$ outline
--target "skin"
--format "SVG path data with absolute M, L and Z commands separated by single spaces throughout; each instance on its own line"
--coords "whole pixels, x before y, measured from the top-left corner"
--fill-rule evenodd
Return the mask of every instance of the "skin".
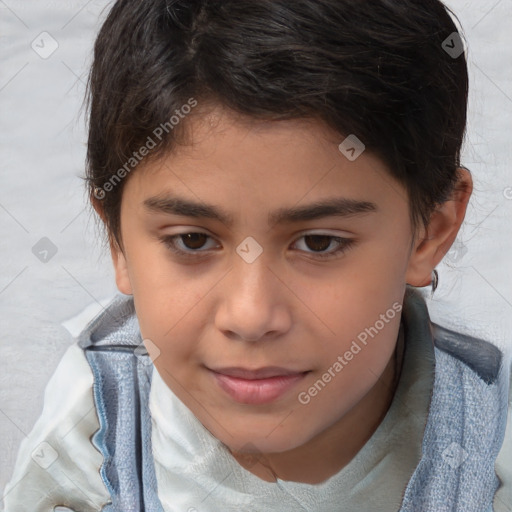
M 309 389 L 349 349 L 353 340 L 397 303 L 402 304 L 406 285 L 423 286 L 430 284 L 432 271 L 450 248 L 461 225 L 472 189 L 471 176 L 464 169 L 453 197 L 436 210 L 427 229 L 412 232 L 406 191 L 389 173 L 382 161 L 367 151 L 352 163 L 337 149 L 343 138 L 315 120 L 252 122 L 217 108 L 209 117 L 194 117 L 187 121 L 191 144 L 180 146 L 162 160 L 139 167 L 126 181 L 121 208 L 122 249 L 111 244 L 117 285 L 121 293 L 133 295 L 142 336 L 159 349 L 154 364 L 167 385 L 213 435 L 225 444 L 241 465 L 264 480 L 282 479 L 310 483 L 321 483 L 344 467 L 370 438 L 389 409 L 399 368 L 394 361 L 401 315 L 397 314 L 324 388 L 305 405 L 298 400 L 298 394 Z M 294 388 L 272 403 L 259 405 L 237 403 L 217 385 L 209 368 L 233 366 L 255 369 L 273 365 L 309 372 Z M 374 203 L 377 211 L 349 216 L 334 216 L 288 224 L 268 224 L 267 214 L 281 207 L 299 207 L 335 196 Z M 143 205 L 149 197 L 171 195 L 214 205 L 233 216 L 232 226 L 216 220 L 152 211 Z M 177 236 L 174 243 L 184 251 L 200 253 L 198 258 L 176 255 L 160 240 L 164 236 L 199 232 L 208 235 L 191 244 Z M 254 262 L 248 264 L 235 250 L 250 235 L 264 250 Z M 322 260 L 317 253 L 332 253 L 339 245 L 334 240 L 305 239 L 304 234 L 322 234 L 354 240 L 345 251 Z

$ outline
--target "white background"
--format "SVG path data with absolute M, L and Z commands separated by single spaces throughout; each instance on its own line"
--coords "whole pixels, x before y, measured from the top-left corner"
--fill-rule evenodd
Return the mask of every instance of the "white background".
M 71 334 L 62 324 L 92 303 L 98 308 L 116 292 L 109 256 L 102 247 L 101 234 L 86 204 L 83 180 L 86 133 L 81 109 L 93 41 L 110 4 L 104 0 L 0 0 L 0 386 L 0 491 L 9 479 L 20 442 L 30 431 L 41 411 L 44 388 L 62 355 L 72 341 Z M 510 26 L 512 19 L 512 0 L 472 1 L 452 0 L 447 3 L 459 17 L 467 40 L 471 87 L 468 133 L 463 162 L 473 173 L 475 186 L 465 225 L 454 248 L 440 267 L 440 286 L 429 306 L 433 321 L 487 339 L 502 347 L 512 347 L 512 156 L 512 38 Z M 31 249 L 44 236 L 57 247 L 57 252 L 46 264 L 35 257 Z M 46 59 L 41 58 L 30 46 L 45 36 L 45 49 L 51 48 L 51 40 L 41 32 L 48 32 L 59 47 Z

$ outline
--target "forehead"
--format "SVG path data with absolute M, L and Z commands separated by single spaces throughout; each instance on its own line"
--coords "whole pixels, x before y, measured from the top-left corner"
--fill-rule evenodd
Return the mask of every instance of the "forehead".
M 215 219 L 230 225 L 246 207 L 264 214 L 268 224 L 314 219 L 322 213 L 350 215 L 379 210 L 385 204 L 407 199 L 405 190 L 391 175 L 382 161 L 367 151 L 354 160 L 349 160 L 339 147 L 346 138 L 331 130 L 319 121 L 310 119 L 278 121 L 259 121 L 235 116 L 224 111 L 215 111 L 204 117 L 196 116 L 188 120 L 187 141 L 177 146 L 161 160 L 142 166 L 131 176 L 126 191 L 149 211 Z

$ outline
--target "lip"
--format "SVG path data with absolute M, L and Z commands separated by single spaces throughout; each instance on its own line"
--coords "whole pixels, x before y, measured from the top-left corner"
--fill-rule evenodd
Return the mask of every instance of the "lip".
M 276 400 L 287 392 L 306 376 L 308 371 L 303 372 L 277 367 L 269 367 L 253 370 L 241 368 L 231 367 L 214 370 L 210 370 L 220 388 L 226 392 L 231 398 L 240 403 L 257 405 L 269 403 Z

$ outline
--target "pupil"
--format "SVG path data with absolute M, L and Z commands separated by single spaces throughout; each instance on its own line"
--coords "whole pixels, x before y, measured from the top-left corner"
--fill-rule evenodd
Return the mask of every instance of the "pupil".
M 206 235 L 201 233 L 188 233 L 190 234 L 181 235 L 184 242 L 187 248 L 192 249 L 196 249 L 200 248 L 204 245 L 205 241 Z
M 329 246 L 331 241 L 331 237 L 324 235 L 308 235 L 304 237 L 308 248 L 314 251 L 318 251 L 318 252 L 326 250 Z M 309 243 L 312 241 L 313 243 Z M 316 241 L 318 243 L 314 243 Z

